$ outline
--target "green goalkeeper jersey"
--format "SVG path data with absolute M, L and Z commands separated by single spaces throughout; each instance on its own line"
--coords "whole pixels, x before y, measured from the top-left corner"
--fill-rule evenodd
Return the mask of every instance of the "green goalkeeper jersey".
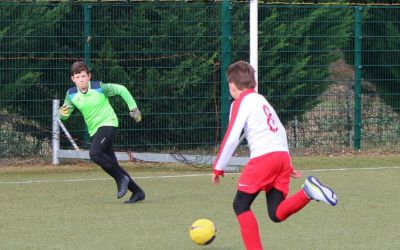
M 82 114 L 88 129 L 89 135 L 92 137 L 97 131 L 99 127 L 108 126 L 118 127 L 118 120 L 113 108 L 110 104 L 108 97 L 118 95 L 122 97 L 127 104 L 130 111 L 131 110 L 137 107 L 136 103 L 132 96 L 126 87 L 118 84 L 104 83 L 100 81 L 90 81 L 88 84 L 88 92 L 83 93 L 75 86 L 68 90 L 63 104 L 68 107 L 68 113 L 65 115 L 59 115 L 60 120 L 67 120 L 76 107 Z

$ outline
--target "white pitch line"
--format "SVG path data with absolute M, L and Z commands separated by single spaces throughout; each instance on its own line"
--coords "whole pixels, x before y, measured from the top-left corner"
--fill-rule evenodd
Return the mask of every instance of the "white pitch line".
M 343 171 L 360 170 L 374 170 L 391 169 L 399 169 L 400 167 L 400 166 L 393 166 L 391 167 L 374 167 L 366 168 L 344 168 L 326 169 L 316 169 L 300 170 L 303 171 L 319 172 L 332 171 Z
M 0 184 L 24 184 L 43 183 L 53 183 L 72 182 L 77 182 L 90 181 L 109 180 L 112 178 L 90 178 L 88 179 L 75 179 L 57 180 L 31 180 L 21 181 L 17 181 L 11 182 L 13 181 L 7 182 L 0 182 Z
M 54 180 L 34 180 L 18 181 L 0 182 L 0 184 L 23 184 L 46 183 L 57 183 L 76 182 L 93 181 L 112 180 L 112 178 L 90 178 L 86 179 L 76 179 Z M 316 172 L 337 171 L 341 171 L 364 170 L 373 170 L 396 169 L 400 169 L 400 166 L 395 166 L 391 167 L 382 167 L 360 168 L 346 168 L 324 169 L 310 169 L 300 170 L 303 172 Z M 150 176 L 134 177 L 134 179 L 152 179 L 161 178 L 159 179 L 168 178 L 174 178 L 193 177 L 206 176 L 210 176 L 213 174 L 197 174 L 175 175 Z M 226 173 L 226 175 L 234 175 L 240 173 Z
M 89 178 L 87 179 L 75 179 L 55 180 L 36 180 L 16 181 L 4 182 L 0 182 L 0 184 L 24 184 L 45 183 L 57 183 L 74 182 L 93 181 L 112 180 L 112 178 Z M 192 177 L 203 176 L 212 175 L 210 174 L 189 174 L 187 175 L 174 175 L 154 176 L 150 176 L 134 177 L 134 179 L 146 179 L 165 178 L 171 178 Z

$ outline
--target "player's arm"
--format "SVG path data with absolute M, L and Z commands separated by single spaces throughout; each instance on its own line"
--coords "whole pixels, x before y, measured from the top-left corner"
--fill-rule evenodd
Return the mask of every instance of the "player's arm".
M 101 83 L 101 86 L 106 96 L 113 96 L 117 95 L 121 96 L 126 103 L 128 107 L 130 112 L 130 116 L 137 122 L 140 122 L 142 117 L 140 112 L 134 99 L 128 89 L 124 86 L 119 84 L 107 83 Z
M 212 180 L 214 184 L 218 184 L 219 180 L 219 176 L 223 175 L 225 169 L 237 146 L 239 141 L 240 136 L 248 116 L 248 109 L 239 103 L 234 102 L 231 107 L 230 121 L 222 143 L 216 160 L 213 165 L 213 180 Z
M 101 87 L 103 90 L 106 96 L 110 97 L 113 96 L 117 95 L 122 97 L 128 106 L 129 110 L 131 110 L 138 107 L 137 106 L 137 105 L 131 94 L 125 86 L 119 84 L 107 83 L 101 83 Z
M 58 117 L 62 120 L 67 120 L 70 116 L 74 110 L 75 109 L 73 104 L 69 97 L 68 92 L 64 100 L 64 104 L 59 108 L 57 113 Z

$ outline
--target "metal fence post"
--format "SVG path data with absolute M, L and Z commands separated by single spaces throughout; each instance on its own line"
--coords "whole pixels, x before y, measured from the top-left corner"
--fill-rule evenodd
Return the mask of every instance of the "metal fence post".
M 222 4 L 221 15 L 221 137 L 223 137 L 227 128 L 228 123 L 229 111 L 229 95 L 228 82 L 226 78 L 226 72 L 231 62 L 232 44 L 231 46 L 232 38 L 231 25 L 232 27 L 231 12 L 232 7 L 230 1 L 231 0 L 224 0 Z
M 354 96 L 355 100 L 354 105 L 354 150 L 361 150 L 361 131 L 362 127 L 361 106 L 361 98 L 362 92 L 361 94 L 362 68 L 362 7 L 356 5 L 355 10 L 354 35 L 355 33 L 354 42 L 354 57 L 355 77 Z
M 83 6 L 84 10 L 84 35 L 83 33 L 84 39 L 84 60 L 90 69 L 92 68 L 91 61 L 91 45 L 92 35 L 91 26 L 92 22 L 91 17 L 92 5 L 88 4 L 84 4 Z M 83 140 L 87 146 L 90 140 L 88 132 L 87 127 L 88 126 L 84 125 L 84 131 Z
M 84 25 L 83 29 L 84 35 L 83 33 L 84 39 L 84 60 L 86 64 L 90 67 L 91 67 L 91 41 L 92 37 L 91 36 L 91 12 L 92 6 L 88 4 L 85 4 L 83 5 L 84 9 Z
M 58 109 L 60 105 L 60 100 L 53 100 L 52 107 L 52 163 L 53 165 L 57 165 L 59 164 L 58 151 L 60 148 L 60 132 L 59 125 L 57 119 L 57 115 Z

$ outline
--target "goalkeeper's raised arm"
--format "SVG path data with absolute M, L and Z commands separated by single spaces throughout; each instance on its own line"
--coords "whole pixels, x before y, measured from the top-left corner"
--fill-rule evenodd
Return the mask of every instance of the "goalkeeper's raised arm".
M 131 94 L 125 86 L 119 84 L 111 83 L 105 84 L 107 83 L 101 83 L 101 87 L 103 90 L 106 96 L 110 97 L 113 96 L 118 95 L 122 97 L 126 103 L 129 109 L 129 113 L 132 118 L 137 122 L 140 122 L 142 118 L 141 114 L 138 108 L 136 103 Z

